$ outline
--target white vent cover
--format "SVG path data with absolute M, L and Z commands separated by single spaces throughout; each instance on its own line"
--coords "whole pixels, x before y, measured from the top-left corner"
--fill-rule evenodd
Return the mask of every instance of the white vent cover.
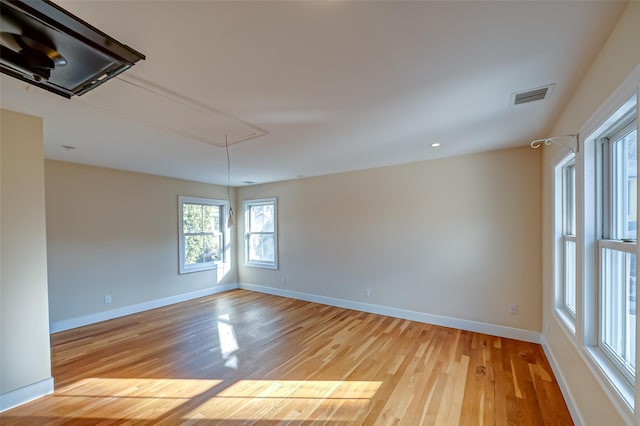
M 548 99 L 555 84 L 551 84 L 545 86 L 525 91 L 512 94 L 511 99 L 511 105 L 514 106 L 532 102 L 542 100 Z

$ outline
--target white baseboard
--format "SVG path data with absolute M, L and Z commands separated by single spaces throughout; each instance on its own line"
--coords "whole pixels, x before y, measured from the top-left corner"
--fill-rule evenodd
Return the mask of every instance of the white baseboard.
M 101 312 L 54 322 L 50 324 L 50 333 L 54 333 L 80 327 L 145 311 L 197 298 L 219 293 L 238 288 L 237 282 L 229 284 L 217 285 L 213 287 L 196 291 L 154 300 Z
M 0 395 L 0 412 L 2 412 L 49 394 L 54 392 L 54 380 L 52 376 L 48 378 L 15 390 Z
M 333 306 L 361 311 L 442 326 L 518 340 L 540 344 L 541 336 L 540 332 L 498 325 L 431 314 L 364 303 L 282 289 L 240 282 L 238 288 L 264 293 Z
M 541 345 L 548 360 L 554 375 L 557 381 L 573 421 L 576 426 L 582 426 L 585 424 L 579 411 L 573 395 L 568 385 L 553 353 L 553 352 L 542 335 L 542 340 Z

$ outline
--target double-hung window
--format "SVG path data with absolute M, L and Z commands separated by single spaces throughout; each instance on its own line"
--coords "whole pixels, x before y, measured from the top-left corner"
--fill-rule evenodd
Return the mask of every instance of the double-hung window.
M 558 259 L 558 306 L 573 329 L 576 316 L 576 167 L 575 154 L 571 153 L 556 168 L 556 183 L 559 194 L 559 207 L 560 216 L 557 224 L 561 235 L 558 247 L 560 255 Z
M 636 296 L 637 192 L 637 131 L 636 112 L 634 108 L 606 129 L 596 140 L 597 154 L 599 158 L 600 178 L 598 201 L 600 234 L 597 241 L 598 257 L 598 334 L 597 347 L 632 386 L 635 380 L 636 336 Z
M 248 200 L 243 202 L 244 218 L 245 240 L 245 265 L 264 268 L 277 269 L 277 205 L 275 197 L 270 199 Z
M 226 236 L 222 225 L 228 208 L 228 202 L 223 200 L 179 196 L 179 270 L 180 274 L 205 270 L 215 269 L 219 263 L 224 261 L 225 244 Z

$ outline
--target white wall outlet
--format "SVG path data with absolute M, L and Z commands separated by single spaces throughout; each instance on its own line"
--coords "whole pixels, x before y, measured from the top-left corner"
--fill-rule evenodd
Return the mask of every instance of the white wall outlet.
M 286 286 L 287 280 L 286 276 L 282 276 L 282 280 L 281 281 L 283 286 Z
M 366 288 L 365 291 L 365 296 L 367 297 L 371 297 L 372 292 L 370 288 Z
M 511 315 L 517 315 L 518 313 L 518 305 L 516 304 L 511 304 L 509 310 Z
M 111 304 L 112 302 L 112 296 L 108 294 L 104 296 L 104 303 L 107 304 Z

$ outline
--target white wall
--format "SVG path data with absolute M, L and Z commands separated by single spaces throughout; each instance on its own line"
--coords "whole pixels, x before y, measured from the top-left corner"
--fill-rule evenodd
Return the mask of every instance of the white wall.
M 0 313 L 0 410 L 53 390 L 53 382 L 51 378 L 47 289 L 47 267 L 43 157 L 43 130 L 42 119 L 2 109 L 0 113 L 1 130 L 0 145 Z
M 240 282 L 395 308 L 536 331 L 541 329 L 541 175 L 541 153 L 526 147 L 335 175 L 238 188 L 238 206 L 242 200 L 274 196 L 278 198 L 279 271 L 246 267 L 240 261 L 239 276 Z M 519 305 L 519 315 L 510 315 L 508 306 L 513 303 Z M 365 288 L 372 288 L 372 297 L 365 297 Z
M 587 425 L 625 425 L 629 420 L 621 415 L 597 381 L 594 375 L 579 353 L 582 345 L 578 338 L 570 338 L 553 312 L 553 159 L 558 157 L 559 151 L 553 147 L 547 147 L 544 154 L 543 167 L 543 251 L 543 265 L 544 297 L 543 301 L 544 329 L 544 337 L 565 381 L 569 388 L 580 418 Z M 567 106 L 560 116 L 549 136 L 577 132 L 606 100 L 640 62 L 640 2 L 631 1 L 605 45 L 594 62 L 589 68 Z M 636 425 L 640 418 L 636 416 Z
M 235 252 L 231 251 L 231 262 L 217 271 L 207 271 L 178 275 L 178 196 L 183 195 L 219 199 L 227 199 L 226 187 L 163 177 L 47 160 L 45 164 L 47 215 L 47 236 L 49 276 L 49 301 L 51 322 L 55 324 L 72 319 L 94 315 L 101 312 L 121 309 L 154 301 L 209 289 L 222 284 L 237 282 L 235 260 Z M 109 293 L 112 297 L 112 304 L 104 304 L 104 297 Z

